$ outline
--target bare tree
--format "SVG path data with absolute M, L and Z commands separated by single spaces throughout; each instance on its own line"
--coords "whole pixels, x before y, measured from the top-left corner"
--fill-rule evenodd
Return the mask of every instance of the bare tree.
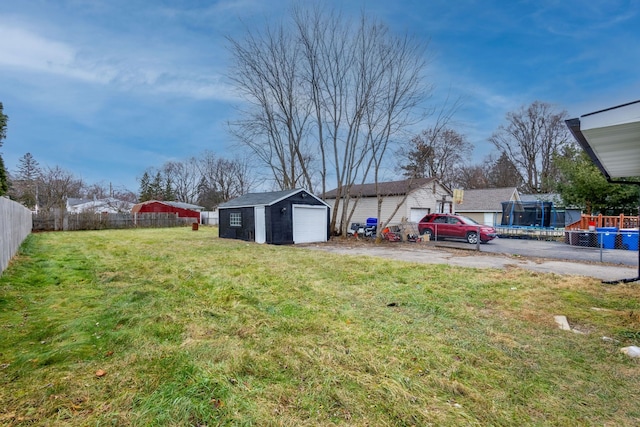
M 233 123 L 233 133 L 241 141 L 266 165 L 271 168 L 273 176 L 278 186 L 283 189 L 291 189 L 303 186 L 312 189 L 310 166 L 311 152 L 305 143 L 308 122 L 311 111 L 307 97 L 303 92 L 300 45 L 296 41 L 296 35 L 288 31 L 283 25 L 273 28 L 268 24 L 263 32 L 247 30 L 247 35 L 244 40 L 240 41 L 229 38 L 234 61 L 229 76 L 251 107 L 241 113 L 247 118 Z
M 93 183 L 95 184 L 85 185 L 83 192 L 84 196 L 91 199 L 105 199 L 111 196 L 111 191 L 108 185 L 106 185 L 103 183 Z
M 84 185 L 82 180 L 76 177 L 71 173 L 57 166 L 53 167 L 45 167 L 42 171 L 38 185 L 38 204 L 41 210 L 65 209 L 68 198 L 81 197 Z
M 173 194 L 178 201 L 194 204 L 197 203 L 198 195 L 198 187 L 201 177 L 199 165 L 197 158 L 192 157 L 184 161 L 174 161 L 166 162 L 162 168 L 164 176 L 169 178 L 172 185 Z
M 451 188 L 474 189 L 482 189 L 491 187 L 487 167 L 483 164 L 476 165 L 462 166 L 456 169 L 455 173 L 455 177 Z
M 219 204 L 227 201 L 251 191 L 255 184 L 255 176 L 251 174 L 251 169 L 247 160 L 236 159 L 230 160 L 216 157 L 213 152 L 208 151 L 199 157 L 198 167 L 200 174 L 200 181 L 198 186 L 199 198 L 199 203 L 204 206 L 211 209 Z
M 235 62 L 231 72 L 232 78 L 253 108 L 242 121 L 232 123 L 236 134 L 271 170 L 281 189 L 303 184 L 311 191 L 316 180 L 313 174 L 318 174 L 322 192 L 326 190 L 328 180 L 334 179 L 338 194 L 330 226 L 335 229 L 339 204 L 343 204 L 341 223 L 346 229 L 351 185 L 377 179 L 389 144 L 410 125 L 418 107 L 428 91 L 421 81 L 425 63 L 423 45 L 411 38 L 393 36 L 386 26 L 363 15 L 354 22 L 335 13 L 326 13 L 319 9 L 294 8 L 292 28 L 283 23 L 275 29 L 268 27 L 263 33 L 251 32 L 243 42 L 231 40 Z
M 120 187 L 115 189 L 114 187 L 112 197 L 119 200 L 126 202 L 133 203 L 137 203 L 138 199 L 136 194 L 132 191 L 124 187 Z
M 522 190 L 531 193 L 542 193 L 552 191 L 553 185 L 554 169 L 552 163 L 554 157 L 565 145 L 570 143 L 569 133 L 564 121 L 567 115 L 565 111 L 556 112 L 551 104 L 536 101 L 527 107 L 523 107 L 517 111 L 506 113 L 506 125 L 501 125 L 489 140 L 502 153 L 511 161 L 523 178 Z
M 462 167 L 473 151 L 473 145 L 467 141 L 463 135 L 450 128 L 443 128 L 433 127 L 422 131 L 419 135 L 411 139 L 407 153 L 409 163 L 402 167 L 406 171 L 405 176 L 424 177 L 435 177 L 442 183 L 450 187 L 454 185 L 458 169 Z

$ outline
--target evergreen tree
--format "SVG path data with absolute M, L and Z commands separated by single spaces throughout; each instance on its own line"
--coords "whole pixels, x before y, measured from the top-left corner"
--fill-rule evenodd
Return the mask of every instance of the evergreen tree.
M 561 175 L 556 184 L 556 190 L 561 196 L 566 206 L 575 206 L 581 208 L 588 214 L 619 215 L 617 214 L 633 215 L 637 209 L 638 194 L 639 188 L 634 185 L 622 185 L 609 183 L 585 152 L 574 148 L 568 148 L 561 156 L 557 156 L 554 161 Z
M 164 191 L 163 186 L 163 181 L 161 172 L 158 171 L 151 182 L 149 187 L 150 191 L 150 200 L 162 200 L 164 199 L 163 195 Z
M 162 200 L 167 201 L 173 201 L 176 199 L 175 192 L 174 192 L 171 178 L 168 176 L 165 177 L 165 182 L 164 189 L 162 193 Z
M 27 153 L 19 160 L 18 167 L 12 187 L 13 198 L 29 208 L 34 209 L 37 203 L 37 198 L 38 182 L 41 177 L 41 171 L 38 163 L 32 155 L 31 153 Z
M 6 169 L 4 165 L 4 162 L 0 154 L 0 197 L 8 192 L 9 186 L 8 174 Z M 4 139 L 6 138 L 6 133 L 8 117 L 3 112 L 3 105 L 0 101 L 0 147 L 2 147 Z
M 140 179 L 139 202 L 144 202 L 152 199 L 150 184 L 150 178 L 148 172 L 145 171 Z
M 489 172 L 489 186 L 493 188 L 514 187 L 522 188 L 523 181 L 521 175 L 516 167 L 510 159 L 507 154 L 503 152 L 497 160 L 493 163 Z
M 4 165 L 4 161 L 0 155 L 0 196 L 1 196 L 7 193 L 9 189 L 9 184 L 8 175 Z
M 3 112 L 3 105 L 1 101 L 0 103 L 0 147 L 2 147 L 4 139 L 6 138 L 6 133 L 8 118 Z

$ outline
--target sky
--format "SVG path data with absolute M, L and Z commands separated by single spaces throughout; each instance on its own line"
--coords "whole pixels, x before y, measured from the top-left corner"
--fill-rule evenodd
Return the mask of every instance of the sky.
M 228 130 L 228 122 L 235 119 L 242 104 L 228 77 L 230 61 L 228 37 L 241 39 L 247 28 L 257 28 L 285 16 L 293 3 L 289 0 L 0 0 L 0 99 L 9 118 L 7 136 L 0 151 L 9 172 L 16 172 L 19 159 L 28 151 L 43 166 L 63 168 L 89 184 L 100 184 L 138 192 L 140 177 L 147 168 L 158 167 L 168 161 L 181 161 L 209 150 L 226 159 L 239 155 L 238 144 Z M 471 163 L 481 163 L 494 148 L 487 139 L 505 120 L 505 115 L 537 101 L 546 102 L 574 117 L 640 99 L 640 0 L 534 0 L 528 1 L 470 0 L 309 0 L 357 17 L 362 11 L 388 25 L 395 34 L 408 34 L 428 44 L 426 76 L 435 89 L 429 103 L 440 106 L 447 97 L 463 101 L 454 118 L 456 128 L 475 148 Z M 427 119 L 417 125 L 416 133 L 430 125 Z

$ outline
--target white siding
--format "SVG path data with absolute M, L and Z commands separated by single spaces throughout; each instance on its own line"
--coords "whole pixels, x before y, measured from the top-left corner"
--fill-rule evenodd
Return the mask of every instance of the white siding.
M 447 194 L 448 202 L 452 198 L 445 189 L 439 184 L 430 183 L 425 187 L 412 191 L 407 197 L 388 224 L 397 224 L 401 223 L 403 219 L 409 220 L 411 217 L 411 208 L 417 208 L 429 209 L 431 213 L 438 212 L 440 202 L 443 194 Z M 377 217 L 377 197 L 367 197 L 359 200 L 350 222 L 359 222 L 364 223 L 368 217 Z M 380 221 L 387 221 L 397 206 L 402 200 L 404 196 L 388 196 L 383 199 Z M 339 228 L 343 205 L 341 202 L 337 212 L 337 222 Z M 332 214 L 335 207 L 335 199 L 327 199 L 326 201 L 332 208 Z M 352 201 L 348 208 L 350 212 L 353 206 Z

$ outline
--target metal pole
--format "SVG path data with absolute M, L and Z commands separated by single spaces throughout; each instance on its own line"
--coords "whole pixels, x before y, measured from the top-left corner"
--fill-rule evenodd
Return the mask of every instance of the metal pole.
M 600 242 L 600 262 L 603 262 L 603 256 L 604 238 L 604 234 L 605 233 L 601 234 L 598 232 L 596 232 L 596 235 L 599 236 Z
M 638 192 L 638 217 L 636 221 L 636 226 L 638 229 L 638 240 L 639 238 L 638 245 L 638 275 L 637 279 L 640 280 L 640 186 L 636 187 L 639 191 Z
M 639 243 L 638 248 L 638 275 L 634 278 L 610 281 L 603 281 L 602 283 L 610 284 L 625 283 L 635 282 L 640 281 L 640 192 L 639 195 L 639 199 L 638 210 L 637 223 Z M 640 188 L 640 182 L 615 181 L 609 180 L 608 181 L 613 184 L 620 184 L 635 185 Z

